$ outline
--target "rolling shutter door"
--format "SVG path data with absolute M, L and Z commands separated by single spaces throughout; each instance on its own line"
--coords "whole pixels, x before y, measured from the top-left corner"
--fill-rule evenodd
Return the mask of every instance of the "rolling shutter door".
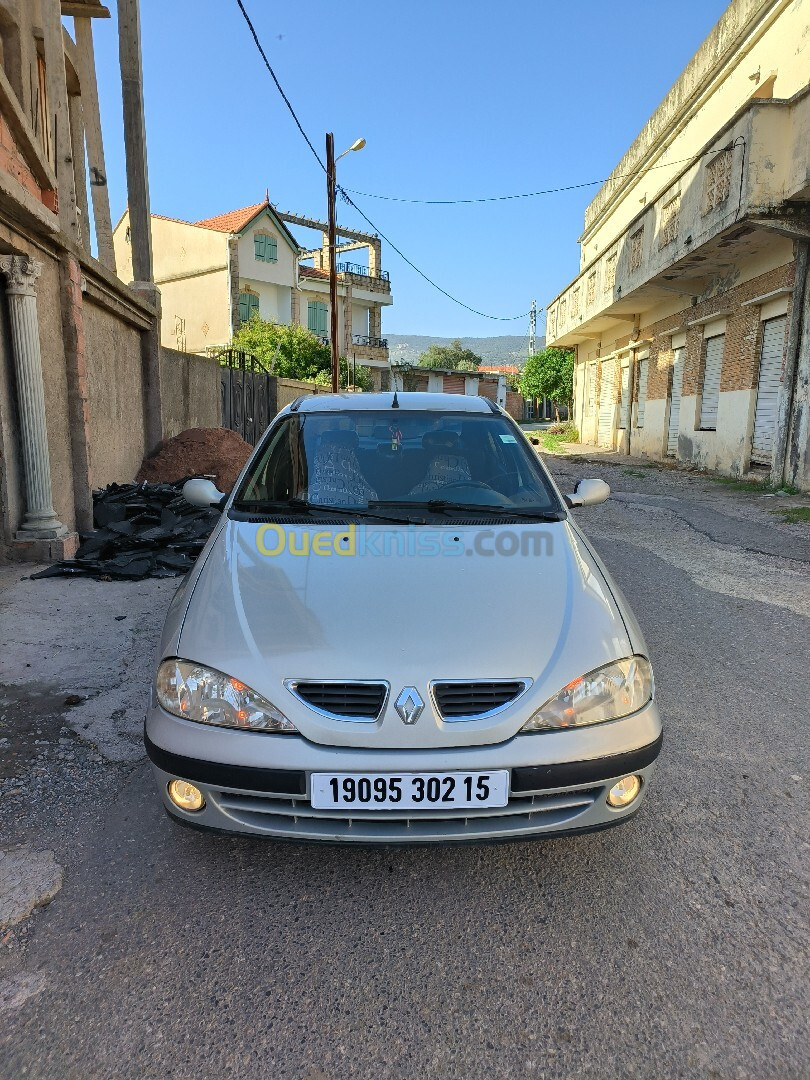
M 629 425 L 630 401 L 630 369 L 629 360 L 622 362 L 621 373 L 621 399 L 620 428 L 627 429 Z
M 443 390 L 445 393 L 458 394 L 465 394 L 465 375 L 444 375 Z
M 599 411 L 597 441 L 599 446 L 612 447 L 615 400 L 615 391 L 614 387 L 615 375 L 615 362 L 611 360 L 602 363 L 601 368 L 600 402 Z
M 674 349 L 674 354 L 671 393 L 668 431 L 667 454 L 671 456 L 677 455 L 680 407 L 682 393 L 683 375 L 683 365 L 684 347 Z
M 725 334 L 706 339 L 706 353 L 702 395 L 700 422 L 701 429 L 716 430 L 721 376 L 724 348 Z
M 781 377 L 787 317 L 781 316 L 764 322 L 751 457 L 752 463 L 767 464 L 771 463 L 773 437 L 776 425 L 778 399 Z

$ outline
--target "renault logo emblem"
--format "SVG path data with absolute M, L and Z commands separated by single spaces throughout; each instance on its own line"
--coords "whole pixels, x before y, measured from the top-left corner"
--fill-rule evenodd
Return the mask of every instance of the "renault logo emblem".
M 410 726 L 416 722 L 424 709 L 424 702 L 415 687 L 405 687 L 398 696 L 395 703 L 395 708 L 403 723 Z

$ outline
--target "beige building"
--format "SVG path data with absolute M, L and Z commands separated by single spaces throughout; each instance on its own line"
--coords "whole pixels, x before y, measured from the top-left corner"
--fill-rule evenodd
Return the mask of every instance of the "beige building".
M 652 458 L 672 458 L 733 475 L 757 474 L 810 490 L 810 292 L 807 267 L 810 215 L 810 0 L 734 0 L 586 210 L 579 274 L 547 307 L 547 344 L 576 349 L 574 418 L 583 440 Z
M 227 346 L 238 327 L 255 313 L 267 321 L 305 326 L 327 342 L 329 330 L 328 242 L 312 252 L 302 249 L 288 227 L 292 224 L 325 231 L 325 223 L 278 212 L 267 196 L 263 202 L 194 223 L 155 215 L 151 219 L 155 279 L 163 298 L 162 343 L 167 347 L 187 353 L 201 353 Z M 336 248 L 338 258 L 359 249 L 367 249 L 367 264 L 338 261 L 338 330 L 340 353 L 371 369 L 378 387 L 382 372 L 388 369 L 388 347 L 381 331 L 381 309 L 392 303 L 389 276 L 380 266 L 380 242 L 378 237 L 340 229 L 337 235 L 348 239 Z M 125 281 L 132 272 L 129 214 L 127 210 L 113 232 L 117 271 Z

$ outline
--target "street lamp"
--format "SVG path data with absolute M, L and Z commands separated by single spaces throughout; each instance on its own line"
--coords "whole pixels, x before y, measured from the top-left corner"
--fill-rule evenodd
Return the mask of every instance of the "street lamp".
M 365 139 L 359 138 L 336 159 L 334 153 L 334 140 L 333 133 L 326 133 L 328 220 L 330 306 L 330 329 L 332 393 L 338 393 L 339 358 L 338 341 L 336 247 L 336 161 L 351 152 L 361 150 L 365 145 Z

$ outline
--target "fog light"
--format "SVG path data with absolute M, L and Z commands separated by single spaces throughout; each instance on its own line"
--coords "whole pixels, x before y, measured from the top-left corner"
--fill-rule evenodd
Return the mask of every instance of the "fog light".
M 641 789 L 641 778 L 635 775 L 631 775 L 625 777 L 612 787 L 608 794 L 607 801 L 609 805 L 615 808 L 623 808 L 631 804 L 637 797 Z
M 178 808 L 192 812 L 201 810 L 205 805 L 205 800 L 201 790 L 185 780 L 175 779 L 168 784 L 168 794 L 170 799 Z

